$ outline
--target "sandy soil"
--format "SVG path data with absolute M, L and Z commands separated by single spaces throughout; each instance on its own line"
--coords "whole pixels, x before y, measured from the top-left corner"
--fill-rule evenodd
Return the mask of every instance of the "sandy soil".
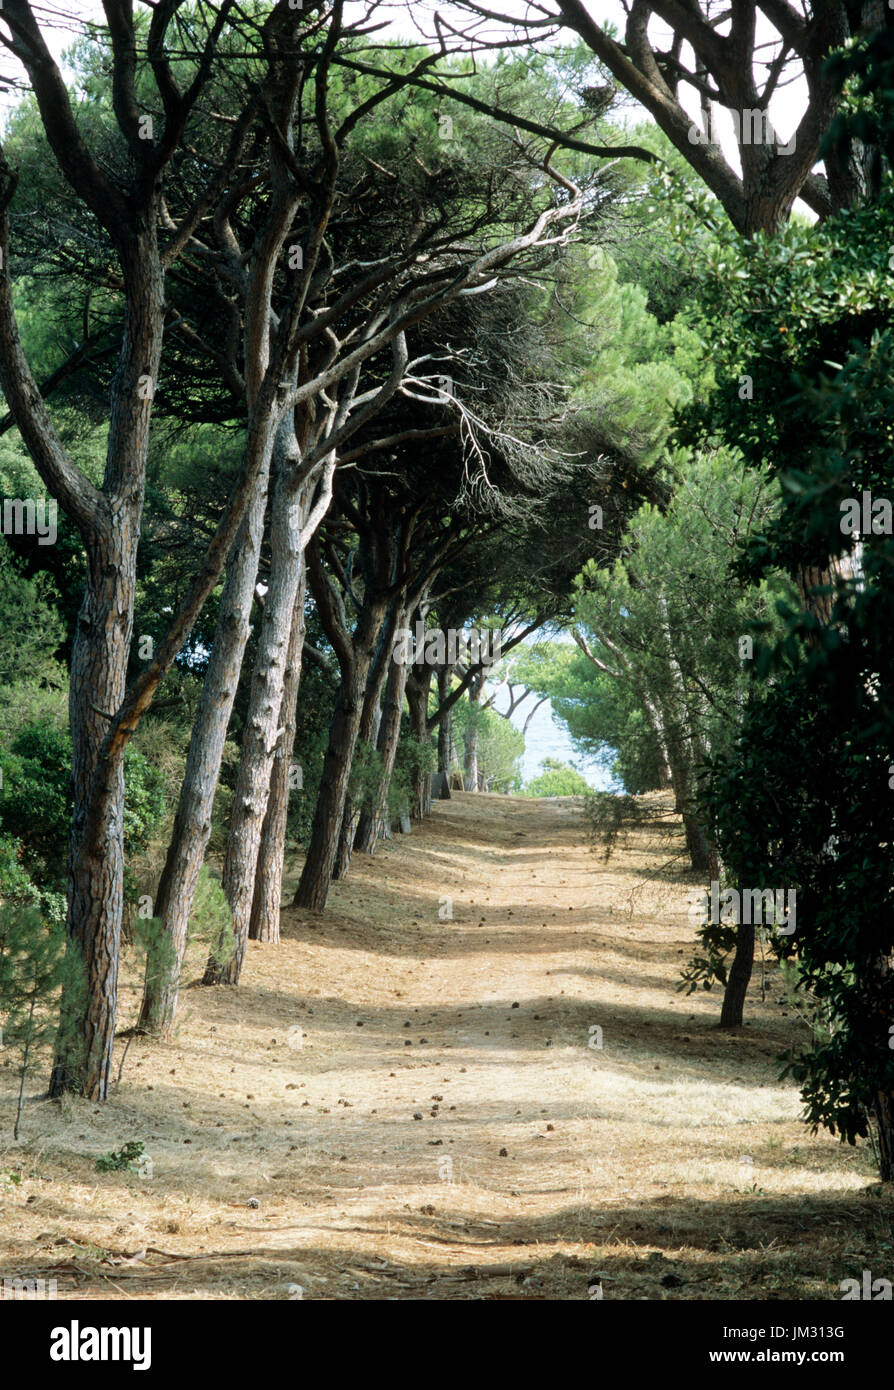
M 131 1042 L 121 1083 L 105 1107 L 68 1099 L 59 1104 L 29 1094 L 21 1143 L 12 1143 L 15 1063 L 0 1064 L 0 1274 L 55 1277 L 60 1298 L 393 1299 L 588 1299 L 599 1285 L 604 1299 L 837 1299 L 842 1278 L 894 1271 L 894 1202 L 876 1184 L 870 1155 L 805 1130 L 796 1088 L 779 1080 L 778 1054 L 804 1027 L 785 1002 L 776 970 L 756 970 L 742 1034 L 719 1033 L 717 994 L 681 995 L 675 988 L 692 944 L 678 839 L 639 829 L 607 864 L 587 848 L 576 803 L 455 794 L 425 825 L 355 865 L 320 917 L 285 908 L 280 948 L 250 944 L 242 984 L 234 989 L 186 988 L 175 1043 Z M 96 1158 L 134 1139 L 144 1143 L 152 1171 L 97 1173 Z M 135 957 L 124 965 L 121 1029 L 135 1020 L 140 984 Z M 195 982 L 204 962 L 194 955 L 184 977 Z

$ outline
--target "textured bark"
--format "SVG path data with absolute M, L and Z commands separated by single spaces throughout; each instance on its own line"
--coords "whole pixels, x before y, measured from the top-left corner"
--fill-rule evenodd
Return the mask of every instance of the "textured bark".
M 745 999 L 753 968 L 755 941 L 754 924 L 740 923 L 737 929 L 736 948 L 724 995 L 720 1021 L 720 1028 L 737 1028 L 742 1026 Z
M 719 876 L 719 862 L 716 848 L 707 836 L 697 818 L 686 809 L 682 814 L 686 838 L 687 849 L 693 871 L 707 874 L 711 880 Z
M 860 982 L 867 1009 L 871 1015 L 879 1036 L 885 1036 L 890 1026 L 891 977 L 894 972 L 894 955 L 884 951 L 875 961 L 875 968 L 867 972 Z M 875 1123 L 874 1145 L 881 1182 L 894 1182 L 894 1093 L 889 1088 L 876 1091 L 871 1117 Z
M 388 833 L 388 795 L 398 747 L 408 668 L 407 664 L 391 661 L 382 707 L 377 746 L 382 759 L 382 777 L 376 805 L 362 813 L 357 828 L 354 847 L 356 851 L 372 855 L 375 851 L 379 838 Z
M 433 672 L 430 667 L 424 665 L 408 670 L 405 691 L 409 709 L 410 733 L 421 746 L 431 742 L 428 719 L 428 706 L 430 686 Z M 413 779 L 411 790 L 411 818 L 419 822 L 431 813 L 431 774 L 418 769 Z
M 719 92 L 721 105 L 735 112 L 765 108 L 765 98 L 755 79 L 756 4 L 733 5 L 731 32 L 722 36 L 708 21 L 701 5 L 664 0 L 630 6 L 623 44 L 610 37 L 582 0 L 558 0 L 557 8 L 567 25 L 577 32 L 623 86 L 644 105 L 670 140 L 719 200 L 735 228 L 748 236 L 760 230 L 772 234 L 786 221 L 799 195 L 822 217 L 859 201 L 864 185 L 857 152 L 845 160 L 828 159 L 828 180 L 813 173 L 821 143 L 836 108 L 837 93 L 823 70 L 824 59 L 853 32 L 845 0 L 825 0 L 807 21 L 785 0 L 762 7 L 802 63 L 809 91 L 808 105 L 796 133 L 795 147 L 787 153 L 744 138 L 739 145 L 741 177 L 726 161 L 717 145 L 693 142 L 691 119 L 676 96 L 680 74 L 663 63 L 646 29 L 652 12 L 672 27 L 678 44 L 689 41 L 696 52 L 698 73 Z M 858 8 L 860 23 L 876 6 L 871 3 Z
M 230 907 L 234 949 L 228 961 L 222 963 L 212 954 L 205 971 L 204 984 L 237 984 L 243 965 L 250 923 L 258 856 L 277 747 L 284 734 L 280 716 L 293 619 L 304 568 L 302 532 L 307 502 L 292 472 L 297 442 L 293 437 L 278 463 L 270 510 L 271 579 L 264 606 L 223 868 L 223 887 Z
M 803 607 L 814 614 L 823 626 L 829 626 L 834 600 L 834 593 L 816 593 L 816 589 L 833 586 L 834 574 L 838 567 L 827 570 L 815 567 L 806 567 L 798 571 L 795 577 Z
M 73 820 L 70 833 L 67 932 L 83 964 L 83 983 L 66 989 L 61 1002 L 61 1024 L 50 1084 L 51 1096 L 73 1088 L 91 1099 L 102 1100 L 108 1093 L 116 1017 L 117 983 L 123 901 L 123 745 L 116 757 L 107 760 L 97 775 L 110 721 L 123 702 L 133 622 L 137 551 L 143 507 L 152 397 L 139 385 L 142 377 L 157 381 L 164 322 L 164 277 L 152 224 L 136 235 L 126 261 L 128 290 L 122 351 L 112 387 L 104 492 L 107 499 L 86 539 L 87 583 L 73 642 L 69 704 L 72 749 Z
M 161 921 L 167 944 L 163 957 L 148 957 L 139 1027 L 163 1037 L 170 1037 L 176 1012 L 180 978 L 195 890 L 212 826 L 212 810 L 227 733 L 249 633 L 266 508 L 270 449 L 231 554 L 222 595 L 215 637 L 194 720 L 174 826 L 154 906 L 154 915 Z
M 72 775 L 74 811 L 70 837 L 68 935 L 83 964 L 83 978 L 63 994 L 60 1033 L 50 1085 L 51 1096 L 72 1088 L 97 1101 L 105 1098 L 108 1089 L 115 1027 L 120 933 L 123 905 L 123 758 L 107 773 L 107 809 L 103 817 L 101 850 L 81 855 L 81 842 L 92 796 L 98 754 L 108 727 L 99 711 L 115 711 L 123 698 L 133 611 L 136 527 L 122 508 L 120 530 L 103 545 L 88 545 L 88 581 L 73 646 L 69 707 L 72 739 Z
M 398 625 L 398 610 L 392 605 L 389 620 L 383 623 L 377 640 L 374 658 L 368 670 L 357 740 L 370 746 L 376 746 L 381 719 L 381 701 L 390 666 L 396 664 L 391 660 L 395 629 Z M 349 794 L 345 801 L 333 875 L 334 879 L 344 879 L 348 874 L 356 833 L 363 813 L 352 804 Z
M 364 598 L 355 630 L 348 646 L 337 635 L 339 660 L 342 672 L 305 863 L 293 901 L 294 905 L 319 911 L 324 910 L 334 869 L 352 764 L 359 731 L 367 678 L 387 610 L 387 599 L 370 590 Z M 312 560 L 311 576 L 315 597 L 324 597 L 318 582 L 319 571 Z
M 438 723 L 438 771 L 443 774 L 443 786 L 440 799 L 451 799 L 450 778 L 453 754 L 453 719 L 452 708 L 447 710 L 445 717 Z M 449 692 L 451 677 L 450 667 L 444 666 L 438 669 L 437 680 L 439 707 L 443 705 Z
M 278 944 L 280 939 L 280 910 L 290 786 L 290 775 L 296 732 L 296 718 L 306 623 L 305 616 L 305 573 L 303 565 L 292 625 L 283 691 L 281 716 L 284 732 L 276 753 L 270 784 L 270 790 L 259 850 L 251 917 L 248 938 L 271 944 Z
M 480 779 L 478 758 L 479 736 L 480 700 L 484 682 L 483 674 L 476 677 L 469 687 L 468 696 L 470 715 L 465 737 L 464 768 L 464 784 L 467 791 L 475 792 L 479 791 Z
M 879 1173 L 882 1182 L 894 1182 L 894 1092 L 877 1092 L 875 1115 L 877 1130 Z

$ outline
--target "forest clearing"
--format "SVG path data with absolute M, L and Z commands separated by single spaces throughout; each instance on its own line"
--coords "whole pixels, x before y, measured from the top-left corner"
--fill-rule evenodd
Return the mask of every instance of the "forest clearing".
M 176 1039 L 165 1045 L 133 1040 L 120 1083 L 102 1109 L 82 1100 L 44 1101 L 33 1109 L 34 1141 L 0 1149 L 0 1171 L 13 1169 L 22 1182 L 5 1188 L 2 1266 L 58 1281 L 58 1298 L 587 1299 L 599 1273 L 604 1299 L 828 1299 L 872 1251 L 891 1246 L 894 1212 L 865 1154 L 803 1130 L 796 1086 L 780 1083 L 778 1057 L 798 1029 L 771 964 L 763 998 L 756 978 L 744 1035 L 718 1032 L 714 997 L 676 993 L 687 936 L 685 881 L 663 866 L 681 840 L 640 830 L 602 866 L 584 843 L 579 804 L 459 793 L 437 807 L 422 832 L 392 841 L 334 892 L 325 919 L 287 909 L 278 947 L 251 943 L 239 991 L 188 988 Z M 139 1138 L 152 1160 L 152 1175 L 95 1173 L 95 1158 Z M 121 1027 L 132 1023 L 140 985 L 124 963 Z M 14 1075 L 4 1071 L 3 1128 L 14 1104 Z M 439 899 L 452 898 L 453 920 L 439 918 Z M 593 1023 L 602 1028 L 602 1049 L 589 1047 Z M 193 984 L 204 962 L 188 962 Z

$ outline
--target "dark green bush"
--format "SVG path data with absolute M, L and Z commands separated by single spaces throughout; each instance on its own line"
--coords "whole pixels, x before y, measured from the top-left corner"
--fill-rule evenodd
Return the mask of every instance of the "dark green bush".
M 20 843 L 19 865 L 42 891 L 60 893 L 65 889 L 69 829 L 72 811 L 71 770 L 72 748 L 70 734 L 48 725 L 33 725 L 20 730 L 7 751 L 0 751 L 2 782 L 0 793 L 0 835 Z M 144 849 L 165 811 L 163 776 L 136 749 L 128 749 L 125 755 L 126 794 L 124 816 L 124 853 L 132 855 Z

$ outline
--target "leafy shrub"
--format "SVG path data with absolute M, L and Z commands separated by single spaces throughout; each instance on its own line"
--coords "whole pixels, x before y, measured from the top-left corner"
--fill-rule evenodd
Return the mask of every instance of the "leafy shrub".
M 349 782 L 348 797 L 354 811 L 358 813 L 362 810 L 372 809 L 378 797 L 382 779 L 382 757 L 376 748 L 363 740 L 358 740 L 352 762 Z
M 542 771 L 522 788 L 522 795 L 532 797 L 586 796 L 590 790 L 589 784 L 577 768 L 558 759 L 548 757 L 543 759 L 540 765 Z
M 52 725 L 40 724 L 22 728 L 12 741 L 8 751 L 0 751 L 2 786 L 0 793 L 0 835 L 19 841 L 24 870 L 42 885 L 49 897 L 45 906 L 56 916 L 59 898 L 65 887 L 69 829 L 72 812 L 71 768 L 73 747 L 69 733 Z M 125 776 L 124 841 L 125 853 L 131 855 L 144 848 L 165 811 L 164 779 L 141 753 L 129 747 L 124 755 Z
M 20 840 L 8 834 L 0 834 L 0 899 L 4 902 L 34 902 L 37 891 L 30 877 L 21 862 L 23 848 Z
M 99 1157 L 96 1161 L 96 1170 L 100 1172 L 121 1171 L 126 1171 L 131 1169 L 142 1161 L 145 1152 L 143 1143 L 139 1141 L 128 1141 L 119 1151 L 112 1151 Z
M 215 960 L 222 966 L 232 959 L 235 949 L 235 938 L 233 933 L 230 909 L 220 881 L 207 866 L 203 865 L 199 874 L 189 925 L 190 938 L 207 944 L 213 952 Z
M 148 844 L 153 832 L 163 818 L 166 809 L 165 786 L 161 775 L 142 753 L 130 747 L 125 752 L 124 766 L 126 787 L 123 824 L 125 853 L 130 854 L 138 852 Z
M 437 766 L 437 748 L 430 740 L 420 740 L 408 732 L 402 732 L 395 758 L 395 763 L 388 791 L 388 813 L 392 820 L 410 808 L 412 788 L 416 779 L 433 773 Z
M 71 813 L 70 770 L 71 766 L 71 741 L 67 734 L 47 726 L 34 726 L 23 730 L 13 739 L 9 751 L 0 753 L 3 781 L 0 797 L 0 824 L 4 833 L 17 837 L 23 845 L 25 864 L 31 874 L 58 887 L 64 886 L 68 831 Z
M 64 925 L 46 921 L 35 902 L 19 901 L 0 905 L 0 1014 L 3 1046 L 19 1052 L 21 1081 L 13 1137 L 18 1138 L 27 1075 L 37 1048 L 51 1040 L 57 1029 L 55 1006 L 64 988 L 70 997 L 78 995 L 83 987 L 83 964 L 78 952 L 69 951 Z

